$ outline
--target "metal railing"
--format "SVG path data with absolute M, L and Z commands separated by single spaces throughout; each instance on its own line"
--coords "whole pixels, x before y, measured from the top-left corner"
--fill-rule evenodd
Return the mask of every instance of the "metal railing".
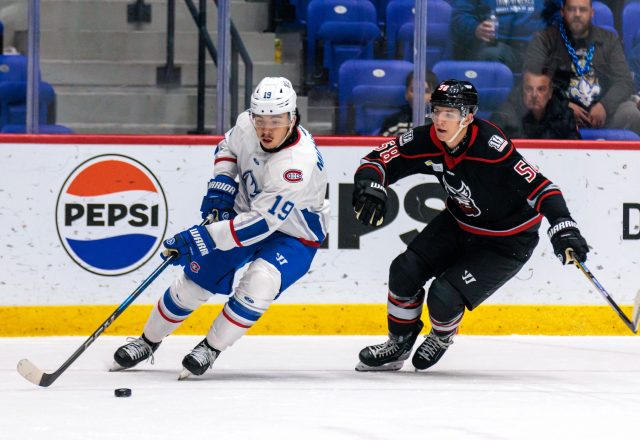
M 208 134 L 204 127 L 205 115 L 206 61 L 206 51 L 208 53 L 217 68 L 218 53 L 208 32 L 206 17 L 207 10 L 206 5 L 207 0 L 200 0 L 197 8 L 193 0 L 185 0 L 186 5 L 198 29 L 199 36 L 198 43 L 197 103 L 196 129 L 190 133 L 195 134 Z M 232 123 L 239 112 L 238 107 L 239 95 L 238 88 L 239 58 L 241 58 L 245 67 L 244 96 L 244 106 L 242 110 L 249 107 L 251 94 L 253 86 L 253 63 L 250 56 L 234 23 L 230 20 L 231 48 L 231 62 L 230 87 L 231 99 L 230 114 Z M 181 79 L 180 67 L 175 64 L 175 0 L 167 0 L 167 25 L 166 64 L 157 68 L 156 84 L 167 87 L 176 87 L 180 85 Z M 218 2 L 214 0 L 216 7 Z

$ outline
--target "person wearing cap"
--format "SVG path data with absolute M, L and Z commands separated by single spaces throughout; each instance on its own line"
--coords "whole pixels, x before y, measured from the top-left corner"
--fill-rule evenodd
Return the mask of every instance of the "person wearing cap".
M 407 249 L 392 261 L 389 271 L 387 310 L 388 340 L 383 343 L 369 346 L 360 351 L 357 371 L 399 370 L 410 356 L 415 342 L 423 327 L 422 310 L 426 298 L 431 329 L 413 355 L 412 363 L 416 370 L 428 369 L 438 362 L 453 342 L 466 310 L 474 310 L 518 273 L 531 256 L 538 242 L 538 232 L 543 216 L 550 222 L 548 232 L 555 254 L 563 264 L 585 260 L 589 249 L 570 213 L 560 189 L 522 156 L 498 126 L 474 117 L 479 105 L 478 93 L 470 82 L 451 79 L 439 83 L 431 98 L 433 124 L 420 126 L 383 144 L 364 157 L 354 176 L 353 204 L 356 217 L 363 224 L 375 227 L 384 225 L 388 186 L 405 177 L 416 174 L 434 175 L 446 192 L 445 209 L 435 216 L 409 243 Z M 427 292 L 423 286 L 432 279 Z
M 251 97 L 251 108 L 240 114 L 234 127 L 229 130 L 216 148 L 213 173 L 200 208 L 202 219 L 214 220 L 206 225 L 194 226 L 164 241 L 163 259 L 171 258 L 171 264 L 182 266 L 183 270 L 154 306 L 141 336 L 120 347 L 114 354 L 114 370 L 130 368 L 153 356 L 163 339 L 173 332 L 196 309 L 215 294 L 231 296 L 215 319 L 206 336 L 182 361 L 181 379 L 192 375 L 201 375 L 210 368 L 221 353 L 232 345 L 252 327 L 281 293 L 307 273 L 317 250 L 327 236 L 329 205 L 325 198 L 327 183 L 327 173 L 322 156 L 309 132 L 301 125 L 296 105 L 296 94 L 289 80 L 285 78 L 266 77 L 257 86 Z M 233 290 L 235 273 L 246 264 L 246 268 Z

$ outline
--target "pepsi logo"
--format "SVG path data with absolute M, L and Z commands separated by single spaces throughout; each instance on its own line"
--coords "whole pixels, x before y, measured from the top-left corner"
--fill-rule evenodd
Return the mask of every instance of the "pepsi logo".
M 145 165 L 129 157 L 115 154 L 108 154 L 94 157 L 82 163 L 71 172 L 61 188 L 56 205 L 56 226 L 61 243 L 72 260 L 85 270 L 100 275 L 115 276 L 132 272 L 146 263 L 158 250 L 166 231 L 168 214 L 165 195 L 159 181 Z
M 293 169 L 289 169 L 283 173 L 283 177 L 285 181 L 292 183 L 294 183 L 299 182 L 303 180 L 303 175 L 301 170 Z

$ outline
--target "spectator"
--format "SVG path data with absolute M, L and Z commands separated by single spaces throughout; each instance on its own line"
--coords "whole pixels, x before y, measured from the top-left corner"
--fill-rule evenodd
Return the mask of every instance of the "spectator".
M 570 109 L 568 100 L 561 91 L 553 86 L 551 74 L 547 71 L 537 74 L 526 70 L 523 75 L 522 86 L 513 90 L 508 100 L 495 111 L 491 118 L 494 123 L 502 128 L 509 138 L 547 139 L 581 139 L 573 113 Z
M 576 120 L 580 127 L 628 129 L 640 134 L 640 112 L 631 98 L 633 91 L 633 80 L 625 58 L 620 40 L 615 34 L 592 24 L 594 13 L 591 0 L 565 0 L 562 6 L 550 2 L 544 12 L 544 16 L 549 18 L 549 26 L 534 37 L 527 50 L 525 57 L 525 70 L 540 72 L 547 68 L 553 75 L 554 83 L 559 86 L 568 98 Z M 553 22 L 553 8 L 560 9 L 560 15 L 554 15 L 559 18 Z
M 381 136 L 396 136 L 405 133 L 413 127 L 413 111 L 412 107 L 413 101 L 413 72 L 410 72 L 406 80 L 406 87 L 405 96 L 407 103 L 397 112 L 385 118 L 380 129 Z M 425 95 L 424 99 L 425 105 L 430 102 L 431 94 L 438 82 L 434 73 L 427 70 L 425 80 Z
M 522 56 L 531 37 L 535 32 L 542 29 L 544 24 L 540 17 L 540 13 L 543 8 L 544 0 L 455 0 L 451 23 L 451 29 L 454 45 L 454 55 L 456 59 L 489 61 L 498 61 L 507 65 L 512 71 L 519 72 L 522 66 Z M 491 18 L 493 14 L 497 20 L 497 30 Z

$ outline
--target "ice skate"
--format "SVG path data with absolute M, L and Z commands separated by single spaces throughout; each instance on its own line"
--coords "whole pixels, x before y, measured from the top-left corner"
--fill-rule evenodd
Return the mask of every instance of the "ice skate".
M 205 338 L 187 355 L 183 359 L 182 364 L 184 368 L 177 379 L 182 380 L 187 378 L 191 375 L 201 376 L 207 369 L 211 368 L 213 364 L 221 352 L 211 347 L 207 343 Z
M 385 342 L 381 344 L 365 347 L 359 354 L 360 362 L 355 366 L 356 371 L 395 371 L 401 369 L 405 361 L 409 356 L 412 350 L 413 345 L 423 327 L 422 321 L 418 321 L 415 330 L 409 335 L 401 339 L 395 338 L 390 338 Z
M 109 371 L 119 371 L 130 368 L 149 358 L 151 359 L 151 363 L 153 364 L 153 354 L 157 349 L 161 342 L 153 343 L 145 338 L 144 335 L 138 338 L 127 338 L 130 342 L 118 348 L 114 354 L 114 362 Z
M 425 336 L 425 340 L 417 349 L 412 359 L 412 363 L 416 370 L 422 370 L 432 367 L 442 357 L 448 348 L 453 342 L 453 337 L 455 333 L 445 337 L 439 337 L 432 330 L 429 334 Z

